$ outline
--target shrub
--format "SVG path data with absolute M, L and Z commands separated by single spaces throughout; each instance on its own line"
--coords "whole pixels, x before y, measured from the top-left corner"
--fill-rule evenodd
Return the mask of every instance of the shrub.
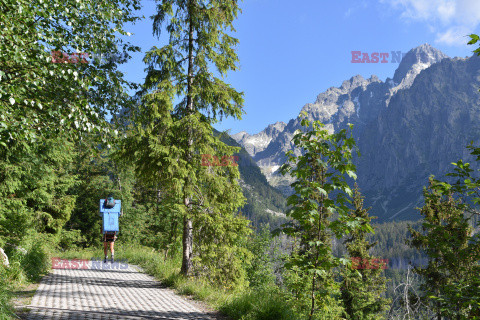
M 31 233 L 27 235 L 19 246 L 15 247 L 11 246 L 8 251 L 10 266 L 7 270 L 12 283 L 22 284 L 28 281 L 38 281 L 43 274 L 47 273 L 50 267 L 49 251 L 48 248 L 55 246 L 55 238 L 52 236 L 42 236 Z
M 85 237 L 82 235 L 80 230 L 62 230 L 60 234 L 60 238 L 59 240 L 58 247 L 64 250 L 67 250 L 76 249 L 86 242 Z
M 33 245 L 28 249 L 27 253 L 24 257 L 22 263 L 22 267 L 28 279 L 32 281 L 38 281 L 42 275 L 48 272 L 50 265 L 50 263 L 48 255 L 42 244 L 37 245 Z
M 251 261 L 246 267 L 247 274 L 250 286 L 253 288 L 271 285 L 275 283 L 275 277 L 273 265 L 273 255 L 271 250 L 273 239 L 271 234 L 269 224 L 265 225 L 261 225 L 258 233 L 251 235 L 247 244 L 247 247 L 253 254 Z

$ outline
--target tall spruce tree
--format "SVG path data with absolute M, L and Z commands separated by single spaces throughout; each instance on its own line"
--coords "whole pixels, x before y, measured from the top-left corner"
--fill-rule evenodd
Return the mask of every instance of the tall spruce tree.
M 371 243 L 366 239 L 368 232 L 359 229 L 351 232 L 344 241 L 348 254 L 353 261 L 352 268 L 346 267 L 343 271 L 343 278 L 340 289 L 344 308 L 347 319 L 363 320 L 376 319 L 384 319 L 384 312 L 387 308 L 390 301 L 383 296 L 386 289 L 386 279 L 383 273 L 383 262 L 376 258 L 370 255 L 369 251 L 377 243 Z M 353 209 L 350 213 L 351 217 L 360 218 L 363 220 L 362 224 L 369 224 L 374 217 L 369 216 L 368 209 L 363 208 L 363 203 L 364 199 L 359 190 L 358 186 L 355 184 L 353 199 Z
M 123 155 L 136 163 L 137 172 L 142 181 L 153 186 L 161 185 L 165 202 L 174 203 L 179 215 L 183 217 L 183 258 L 181 272 L 186 275 L 191 275 L 194 260 L 204 267 L 195 269 L 197 274 L 202 274 L 206 269 L 209 277 L 223 282 L 228 273 L 237 280 L 245 278 L 245 272 L 240 269 L 240 261 L 249 255 L 236 244 L 249 232 L 247 220 L 235 214 L 245 202 L 238 182 L 239 170 L 229 158 L 238 148 L 228 146 L 212 133 L 212 125 L 225 115 L 240 119 L 242 112 L 243 95 L 222 80 L 228 71 L 235 70 L 238 58 L 234 48 L 238 41 L 228 33 L 235 31 L 232 24 L 240 9 L 236 0 L 165 0 L 158 1 L 157 12 L 153 17 L 153 33 L 158 36 L 165 30 L 169 33 L 169 43 L 160 48 L 154 47 L 146 55 L 144 60 L 149 66 L 139 106 L 132 110 L 132 124 L 135 128 L 134 133 L 125 140 Z M 221 163 L 205 161 L 205 155 L 221 158 Z

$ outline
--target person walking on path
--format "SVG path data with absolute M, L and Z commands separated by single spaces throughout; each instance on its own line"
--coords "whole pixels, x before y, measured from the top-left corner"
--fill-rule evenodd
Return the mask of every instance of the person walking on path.
M 117 238 L 118 226 L 118 218 L 123 214 L 123 210 L 121 209 L 121 205 L 120 201 L 115 200 L 111 194 L 104 200 L 103 205 L 101 202 L 100 215 L 104 214 L 103 215 L 102 230 L 102 237 L 104 245 L 104 253 L 105 257 L 103 262 L 106 263 L 108 258 L 108 250 L 110 247 L 111 258 L 111 262 L 114 263 L 114 243 Z M 114 226 L 113 230 L 109 229 L 105 230 L 106 220 L 105 214 L 105 209 L 109 209 L 116 210 L 112 214 L 118 213 L 118 217 L 116 216 L 112 217 L 108 222 L 108 226 Z

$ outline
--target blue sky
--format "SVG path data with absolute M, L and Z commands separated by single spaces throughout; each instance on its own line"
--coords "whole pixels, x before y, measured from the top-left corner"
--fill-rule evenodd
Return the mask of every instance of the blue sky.
M 405 52 L 424 43 L 428 43 L 451 57 L 471 56 L 476 47 L 467 45 L 467 34 L 480 32 L 480 0 L 321 0 L 247 0 L 240 3 L 242 13 L 235 23 L 236 35 L 240 42 L 237 48 L 240 60 L 240 70 L 229 74 L 225 81 L 244 93 L 245 102 L 243 120 L 225 119 L 214 126 L 220 130 L 231 129 L 231 133 L 246 131 L 251 134 L 261 131 L 269 124 L 279 121 L 287 122 L 297 116 L 304 105 L 315 101 L 317 95 L 332 86 L 337 87 L 344 81 L 358 74 L 368 79 L 373 73 L 383 81 L 393 75 L 398 63 L 391 63 L 391 56 L 386 63 L 351 63 L 353 50 L 370 53 L 398 51 Z M 145 76 L 143 58 L 145 52 L 155 45 L 160 47 L 166 40 L 153 38 L 151 16 L 156 8 L 153 0 L 144 0 L 140 15 L 146 16 L 141 22 L 125 27 L 126 31 L 133 33 L 129 40 L 142 48 L 142 53 L 135 54 L 131 60 L 120 68 L 130 81 L 143 82 Z

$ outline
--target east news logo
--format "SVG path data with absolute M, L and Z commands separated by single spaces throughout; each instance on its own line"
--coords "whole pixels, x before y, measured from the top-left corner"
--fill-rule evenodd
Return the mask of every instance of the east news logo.
M 355 51 L 351 51 L 352 58 L 351 63 L 387 63 L 390 56 L 389 52 L 374 52 L 370 54 L 367 52 Z M 406 53 L 402 53 L 401 51 L 391 51 L 391 63 L 400 63 Z

